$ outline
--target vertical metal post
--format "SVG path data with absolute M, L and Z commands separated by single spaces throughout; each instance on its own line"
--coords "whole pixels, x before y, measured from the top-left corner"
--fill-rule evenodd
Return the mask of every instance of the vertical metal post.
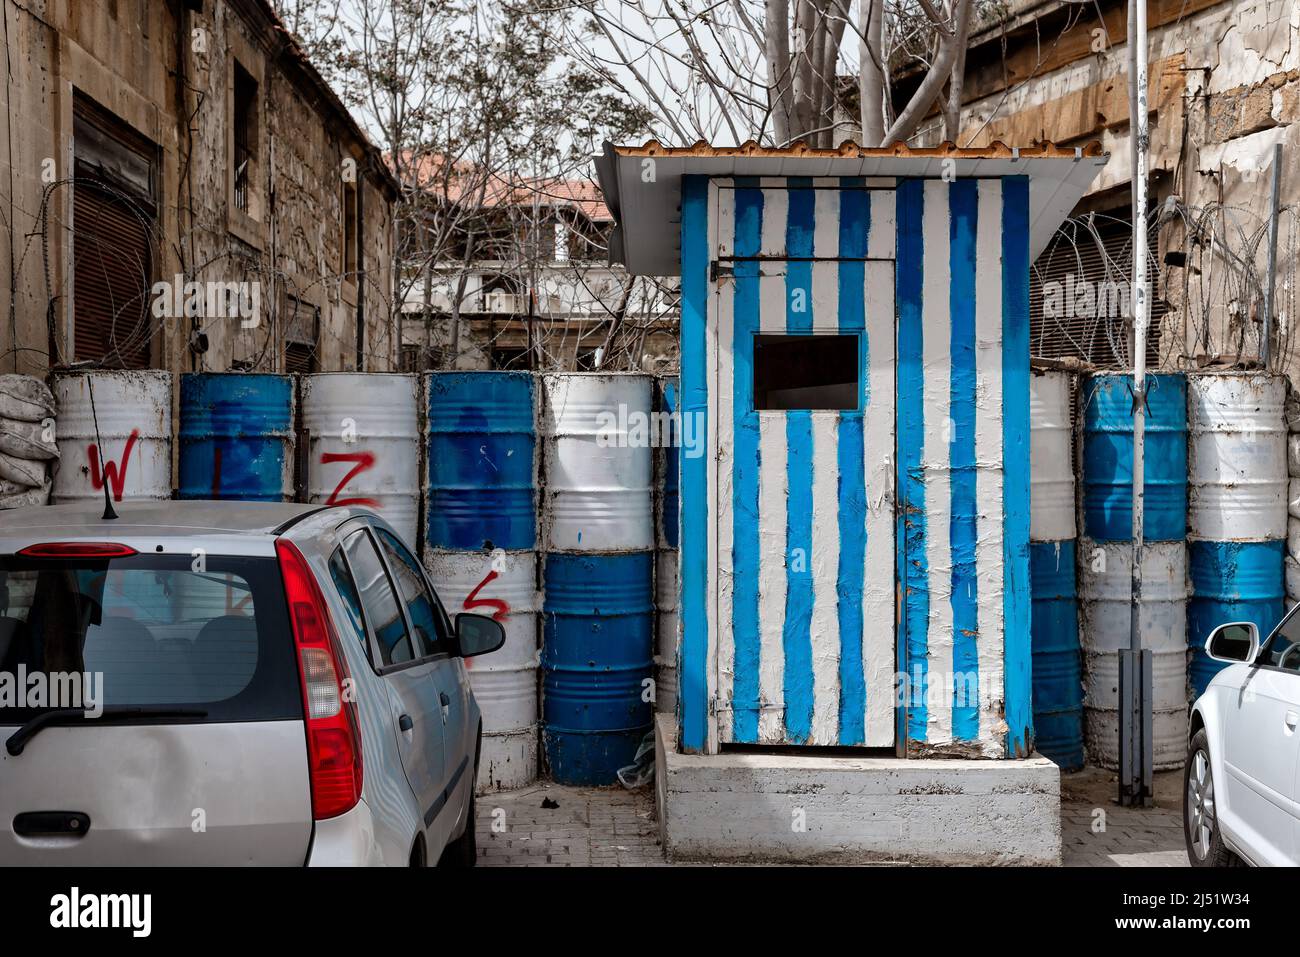
M 1150 670 L 1149 653 L 1143 653 L 1139 614 L 1142 603 L 1142 574 L 1144 493 L 1144 439 L 1146 396 L 1146 350 L 1150 310 L 1148 291 L 1147 210 L 1149 133 L 1146 0 L 1130 0 L 1128 41 L 1130 57 L 1130 131 L 1132 162 L 1133 223 L 1131 292 L 1133 297 L 1133 437 L 1132 544 L 1130 595 L 1130 634 L 1127 654 L 1121 652 L 1120 673 L 1129 677 L 1121 680 L 1119 763 L 1119 802 L 1126 805 L 1150 803 L 1152 770 Z
M 1269 240 L 1266 276 L 1264 294 L 1260 356 L 1263 368 L 1267 370 L 1270 362 L 1271 348 L 1272 323 L 1274 307 L 1274 289 L 1276 274 L 1280 182 L 1282 155 L 1282 146 L 1280 142 L 1274 145 L 1269 213 Z

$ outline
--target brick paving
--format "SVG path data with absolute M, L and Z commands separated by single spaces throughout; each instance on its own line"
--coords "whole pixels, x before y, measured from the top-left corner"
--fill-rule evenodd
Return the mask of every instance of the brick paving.
M 621 788 L 578 788 L 541 783 L 526 789 L 479 796 L 477 808 L 479 866 L 666 866 L 659 843 L 651 786 L 631 792 Z M 1063 863 L 1067 866 L 1187 866 L 1181 822 L 1182 771 L 1155 775 L 1156 807 L 1144 809 L 1121 808 L 1114 803 L 1115 775 L 1091 768 L 1062 777 L 1062 827 Z
M 1140 866 L 1188 867 L 1182 827 L 1182 771 L 1161 772 L 1154 776 L 1155 807 L 1146 808 L 1125 808 L 1116 804 L 1117 779 L 1114 773 L 1087 767 L 1081 772 L 1061 776 L 1062 863 L 1067 866 L 1135 867 Z
M 660 847 L 651 786 L 631 792 L 621 788 L 578 788 L 542 783 L 521 790 L 482 795 L 477 800 L 477 840 L 480 866 L 665 866 Z M 559 806 L 543 807 L 543 801 Z

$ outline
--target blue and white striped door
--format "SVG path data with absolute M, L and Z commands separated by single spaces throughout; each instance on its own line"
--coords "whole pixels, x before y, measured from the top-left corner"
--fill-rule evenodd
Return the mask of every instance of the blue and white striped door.
M 894 183 L 783 178 L 717 181 L 713 195 L 714 259 L 733 270 L 714 285 L 716 327 L 711 360 L 716 373 L 716 467 L 709 499 L 717 502 L 716 583 L 718 737 L 722 743 L 890 746 L 895 745 L 896 587 L 894 482 L 895 404 Z M 852 410 L 755 411 L 754 338 L 759 334 L 853 335 L 858 347 L 858 405 Z

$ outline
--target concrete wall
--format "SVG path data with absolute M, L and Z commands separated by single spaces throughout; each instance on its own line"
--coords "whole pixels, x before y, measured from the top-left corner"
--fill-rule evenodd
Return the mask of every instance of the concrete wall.
M 260 307 L 258 326 L 243 329 L 238 318 L 205 316 L 199 324 L 210 345 L 203 355 L 191 352 L 188 319 L 158 318 L 151 365 L 176 372 L 227 370 L 234 364 L 269 372 L 283 369 L 286 295 L 320 308 L 319 363 L 320 370 L 391 370 L 399 355 L 391 291 L 393 185 L 376 167 L 378 158 L 273 21 L 262 0 L 209 0 L 197 14 L 180 4 L 113 0 L 19 0 L 6 6 L 10 82 L 0 88 L 8 119 L 0 128 L 0 294 L 0 370 L 43 374 L 68 352 L 73 310 L 70 277 L 74 91 L 92 99 L 158 147 L 154 279 L 258 283 Z M 249 214 L 234 208 L 232 193 L 232 84 L 236 60 L 258 81 L 257 137 Z M 354 179 L 363 210 L 362 271 L 345 276 L 341 259 L 342 199 L 346 179 Z M 364 330 L 358 350 L 357 314 L 364 309 Z M 48 355 L 52 332 L 58 354 Z M 10 309 L 10 286 L 18 292 Z

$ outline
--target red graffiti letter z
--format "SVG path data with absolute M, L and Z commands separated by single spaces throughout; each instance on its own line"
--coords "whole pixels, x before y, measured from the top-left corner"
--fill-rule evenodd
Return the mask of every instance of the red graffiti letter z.
M 94 444 L 89 445 L 87 450 L 90 467 L 90 478 L 93 490 L 102 490 L 107 480 L 113 497 L 117 502 L 122 500 L 123 489 L 132 450 L 139 434 L 138 429 L 131 432 L 125 445 L 120 467 L 110 459 L 105 461 L 101 472 L 98 447 Z
M 354 505 L 378 508 L 378 504 L 375 500 L 367 498 L 338 498 L 344 487 L 356 475 L 373 467 L 375 462 L 374 452 L 364 451 L 352 453 L 321 453 L 321 463 L 325 465 L 337 462 L 352 462 L 356 465 L 344 475 L 326 501 L 326 505 Z

